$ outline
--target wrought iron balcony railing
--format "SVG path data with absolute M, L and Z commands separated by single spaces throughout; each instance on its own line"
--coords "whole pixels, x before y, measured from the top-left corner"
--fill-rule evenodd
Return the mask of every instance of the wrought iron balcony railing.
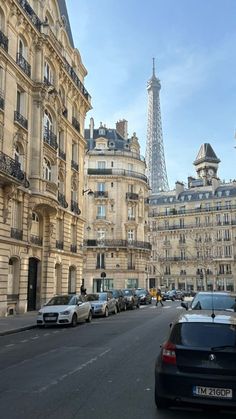
M 22 240 L 23 238 L 23 230 L 18 229 L 14 228 L 11 228 L 11 237 L 17 240 Z
M 128 215 L 128 221 L 135 221 L 136 218 L 135 215 Z
M 127 192 L 126 195 L 126 199 L 129 200 L 137 200 L 139 199 L 139 195 L 137 193 Z
M 94 194 L 94 198 L 108 198 L 108 192 L 106 191 L 94 191 L 93 196 Z
M 60 158 L 64 160 L 65 162 L 66 160 L 66 154 L 63 150 L 59 148 L 59 152 L 58 153 Z
M 168 217 L 171 215 L 185 215 L 199 213 L 207 213 L 209 216 L 209 212 L 220 211 L 229 211 L 233 209 L 236 209 L 236 205 L 234 204 L 227 204 L 223 205 L 219 206 L 213 206 L 204 208 L 203 206 L 196 208 L 188 209 L 184 209 L 172 208 L 167 211 L 163 212 L 154 209 L 149 213 L 149 217 Z M 227 221 L 224 222 L 229 222 L 230 224 L 233 222 Z
M 29 18 L 37 29 L 39 31 L 40 31 L 42 23 L 30 5 L 26 0 L 18 0 L 19 3 L 28 16 Z
M 17 111 L 14 111 L 14 121 L 21 125 L 21 126 L 27 130 L 28 130 L 28 120 Z
M 68 204 L 66 200 L 65 195 L 59 192 L 58 193 L 58 201 L 61 207 L 62 206 L 63 208 L 67 208 L 68 206 Z
M 72 125 L 80 134 L 80 124 L 78 120 L 74 117 L 72 117 Z
M 114 240 L 106 239 L 102 240 L 102 242 L 96 239 L 92 239 L 90 240 L 85 240 L 84 242 L 84 246 L 87 247 L 98 247 L 123 248 L 129 248 L 131 247 L 138 248 L 142 249 L 151 250 L 151 244 L 148 242 L 138 241 L 132 240 L 134 241 L 124 240 Z
M 135 270 L 135 265 L 128 265 L 127 268 L 129 270 Z
M 0 151 L 0 173 L 3 172 L 5 176 L 6 175 L 12 176 L 14 178 L 25 186 L 26 188 L 29 187 L 29 182 L 26 177 L 26 173 L 23 171 L 21 169 L 20 163 L 8 156 L 4 153 Z
M 148 183 L 148 180 L 146 176 L 140 173 L 128 170 L 120 169 L 106 169 L 92 168 L 88 168 L 87 173 L 88 175 L 105 176 L 103 175 L 122 176 L 136 178 L 140 179 L 147 183 Z
M 73 160 L 71 160 L 71 167 L 77 171 L 79 170 L 79 166 L 78 163 Z
M 0 29 L 0 45 L 7 53 L 8 51 L 8 39 Z
M 45 127 L 44 134 L 44 142 L 46 143 L 54 149 L 57 150 L 58 147 L 57 138 L 56 134 L 55 134 L 50 130 L 46 128 Z
M 71 200 L 71 211 L 77 214 L 78 215 L 82 214 L 81 213 L 81 210 L 80 210 L 77 202 L 73 200 Z
M 60 240 L 56 240 L 56 248 L 60 250 L 63 250 L 64 248 L 64 242 Z
M 85 88 L 83 84 L 80 80 L 73 68 L 70 65 L 66 59 L 64 57 L 65 63 L 65 68 L 67 72 L 70 76 L 71 78 L 79 89 L 80 91 L 87 100 L 91 99 L 90 98 L 90 96 L 88 92 Z
M 0 109 L 4 110 L 5 101 L 4 100 L 3 92 L 0 90 Z
M 77 245 L 75 244 L 71 244 L 70 249 L 72 253 L 77 253 Z
M 40 237 L 36 235 L 31 235 L 30 238 L 30 242 L 33 244 L 40 246 L 42 246 L 43 242 L 43 239 Z
M 29 63 L 27 61 L 23 56 L 21 53 L 17 53 L 16 60 L 16 61 L 19 66 L 24 72 L 29 78 L 31 75 L 31 67 Z

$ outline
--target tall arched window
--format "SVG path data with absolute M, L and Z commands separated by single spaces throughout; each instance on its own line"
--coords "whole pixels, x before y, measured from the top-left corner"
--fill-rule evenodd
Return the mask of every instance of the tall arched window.
M 47 132 L 53 131 L 53 120 L 51 114 L 46 110 L 45 109 L 44 116 L 44 130 Z
M 45 61 L 44 66 L 44 83 L 45 83 L 49 85 L 53 85 L 53 73 L 52 69 L 50 65 L 47 61 Z
M 12 296 L 13 295 L 18 295 L 19 291 L 19 270 L 20 272 L 19 265 L 20 263 L 18 259 L 14 257 L 12 257 L 11 259 L 10 257 L 8 268 L 8 283 L 7 294 Z
M 52 177 L 52 172 L 51 165 L 50 161 L 46 158 L 44 158 L 43 163 L 43 178 L 46 180 L 51 181 Z
M 75 267 L 71 266 L 69 269 L 68 287 L 68 293 L 73 294 L 77 293 L 76 292 L 76 271 Z

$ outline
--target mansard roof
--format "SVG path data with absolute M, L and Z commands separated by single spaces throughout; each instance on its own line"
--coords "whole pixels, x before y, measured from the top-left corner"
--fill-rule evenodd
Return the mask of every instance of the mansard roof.
M 71 28 L 68 14 L 67 10 L 66 1 L 64 0 L 58 0 L 58 4 L 60 11 L 61 17 L 64 22 L 65 26 L 65 29 L 69 38 L 71 45 L 74 49 L 74 43 Z
M 104 130 L 102 134 L 101 135 L 100 130 L 101 128 L 97 129 L 93 129 L 93 138 L 90 138 L 90 129 L 85 129 L 84 136 L 85 134 L 85 138 L 87 141 L 88 147 L 90 150 L 94 148 L 95 148 L 96 143 L 96 139 L 100 138 L 104 138 L 108 140 L 108 147 L 112 147 L 112 149 L 118 149 L 120 150 L 129 148 L 130 144 L 130 139 L 125 140 L 117 131 L 116 129 L 112 129 L 104 127 L 102 127 L 103 131 Z

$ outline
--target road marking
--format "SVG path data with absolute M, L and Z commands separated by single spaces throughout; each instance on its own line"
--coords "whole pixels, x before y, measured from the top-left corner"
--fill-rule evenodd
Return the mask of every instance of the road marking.
M 24 343 L 28 342 L 28 339 L 27 339 L 20 341 L 20 343 Z
M 39 336 L 34 336 L 36 337 L 32 337 L 31 340 L 34 340 L 39 338 Z
M 16 345 L 14 344 L 7 344 L 9 345 L 5 345 L 5 347 L 11 347 Z
M 34 393 L 41 393 L 48 390 L 51 387 L 57 385 L 63 381 L 67 378 L 90 365 L 99 360 L 97 359 L 100 358 L 107 354 L 107 353 L 111 351 L 111 349 L 109 349 L 105 351 L 84 363 L 79 365 L 79 366 L 65 374 L 62 375 L 56 379 L 52 381 L 47 385 L 38 389 L 39 390 L 34 391 Z

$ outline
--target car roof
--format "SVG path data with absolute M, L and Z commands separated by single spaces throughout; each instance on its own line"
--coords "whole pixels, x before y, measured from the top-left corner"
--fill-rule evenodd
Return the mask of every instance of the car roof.
M 201 313 L 191 312 L 184 313 L 180 315 L 177 321 L 177 323 L 196 323 L 203 322 L 231 324 L 236 325 L 236 313 L 232 311 L 224 311 L 222 314 L 222 311 L 201 310 Z
M 195 294 L 197 295 L 223 295 L 223 296 L 227 295 L 231 296 L 236 297 L 236 293 L 234 293 L 226 291 L 200 291 Z

